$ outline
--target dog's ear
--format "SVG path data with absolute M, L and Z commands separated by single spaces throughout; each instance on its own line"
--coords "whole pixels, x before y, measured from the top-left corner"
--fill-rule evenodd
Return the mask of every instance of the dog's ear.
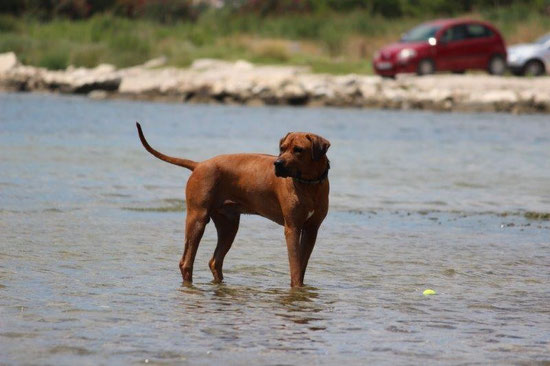
M 309 135 L 309 134 L 305 136 L 312 142 L 312 159 L 315 161 L 321 159 L 321 157 L 325 155 L 328 150 L 330 146 L 330 142 L 324 138 L 316 135 Z
M 281 138 L 279 143 L 279 147 L 283 144 L 286 139 L 292 132 L 288 132 L 283 138 Z

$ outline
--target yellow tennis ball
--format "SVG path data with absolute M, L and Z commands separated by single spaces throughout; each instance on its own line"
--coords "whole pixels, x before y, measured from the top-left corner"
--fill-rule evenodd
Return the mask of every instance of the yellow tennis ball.
M 423 295 L 427 296 L 431 295 L 435 295 L 436 293 L 437 292 L 431 289 L 427 289 L 423 291 Z

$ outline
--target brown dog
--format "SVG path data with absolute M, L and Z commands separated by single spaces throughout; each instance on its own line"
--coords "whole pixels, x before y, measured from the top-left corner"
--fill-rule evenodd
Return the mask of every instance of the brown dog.
M 161 160 L 192 170 L 186 189 L 187 212 L 185 234 L 185 249 L 179 265 L 184 282 L 191 282 L 195 255 L 206 225 L 212 218 L 218 234 L 217 246 L 209 265 L 216 282 L 223 281 L 222 267 L 224 258 L 232 245 L 238 229 L 240 214 L 258 214 L 284 226 L 290 267 L 291 287 L 302 286 L 307 265 L 316 240 L 317 232 L 328 211 L 329 184 L 328 179 L 329 161 L 325 155 L 331 143 L 322 137 L 308 133 L 289 133 L 280 140 L 280 153 L 278 157 L 264 154 L 242 154 L 222 155 L 200 162 L 167 156 L 153 149 L 146 140 L 140 126 L 137 122 L 137 127 L 140 139 L 146 150 Z

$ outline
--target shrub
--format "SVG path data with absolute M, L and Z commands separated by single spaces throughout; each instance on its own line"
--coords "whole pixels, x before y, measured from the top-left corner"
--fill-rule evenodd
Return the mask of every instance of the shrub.
M 93 42 L 98 42 L 102 40 L 107 35 L 109 35 L 116 31 L 116 30 L 120 24 L 120 18 L 116 18 L 110 15 L 106 14 L 104 15 L 97 15 L 93 17 L 88 21 L 88 25 L 89 39 Z
M 148 55 L 150 50 L 150 46 L 148 40 L 141 38 L 134 34 L 127 32 L 122 32 L 112 36 L 112 37 L 108 39 L 109 46 L 113 49 L 122 52 L 130 52 L 143 55 Z
M 280 42 L 275 42 L 267 42 L 261 45 L 255 50 L 254 55 L 255 60 L 259 62 L 273 62 L 282 63 L 287 62 L 290 58 L 289 53 L 285 45 Z
M 20 29 L 20 20 L 19 20 L 13 16 L 9 15 L 4 15 L 0 14 L 0 32 L 18 32 Z
M 334 24 L 328 24 L 322 28 L 320 32 L 319 37 L 326 47 L 330 55 L 333 56 L 339 54 L 342 48 L 343 36 L 342 32 L 339 31 Z
M 117 11 L 127 16 L 147 18 L 153 20 L 163 23 L 172 23 L 183 20 L 195 20 L 198 15 L 198 8 L 193 6 L 193 2 L 189 0 L 143 0 L 139 1 L 133 0 L 117 0 Z
M 39 60 L 38 63 L 39 66 L 44 67 L 51 70 L 59 70 L 67 68 L 69 64 L 69 56 L 67 52 L 63 52 L 59 50 L 53 50 L 42 55 Z
M 101 45 L 87 45 L 82 47 L 74 49 L 70 56 L 70 63 L 76 66 L 88 67 L 90 68 L 94 67 L 103 62 L 107 53 L 108 53 L 105 47 Z
M 7 52 L 15 52 L 19 58 L 35 47 L 35 42 L 28 37 L 23 35 L 9 34 L 4 34 L 0 39 L 0 53 Z
M 85 0 L 57 0 L 53 9 L 53 17 L 61 16 L 65 16 L 72 19 L 79 19 L 86 18 L 91 12 L 91 5 Z

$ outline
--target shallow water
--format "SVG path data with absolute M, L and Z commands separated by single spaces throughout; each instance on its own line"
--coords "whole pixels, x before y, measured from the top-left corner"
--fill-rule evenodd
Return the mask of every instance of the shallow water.
M 331 109 L 257 108 L 108 101 L 45 95 L 0 94 L 0 352 L 2 364 L 121 364 L 132 363 L 205 364 L 358 364 L 495 363 L 550 362 L 550 222 L 546 219 L 550 210 L 550 121 L 547 116 L 519 116 L 495 114 L 453 114 Z M 139 119 L 151 144 L 166 153 L 201 160 L 220 153 L 243 152 L 277 153 L 278 139 L 288 131 L 308 130 L 331 140 L 331 210 L 322 227 L 306 276 L 307 288 L 290 291 L 287 259 L 282 228 L 260 217 L 244 216 L 234 245 L 225 262 L 225 284 L 212 284 L 207 262 L 216 244 L 215 228 L 209 224 L 196 259 L 193 287 L 183 286 L 177 264 L 183 248 L 184 186 L 190 172 L 153 159 L 138 143 L 134 122 Z M 426 288 L 435 289 L 437 296 L 422 296 Z

